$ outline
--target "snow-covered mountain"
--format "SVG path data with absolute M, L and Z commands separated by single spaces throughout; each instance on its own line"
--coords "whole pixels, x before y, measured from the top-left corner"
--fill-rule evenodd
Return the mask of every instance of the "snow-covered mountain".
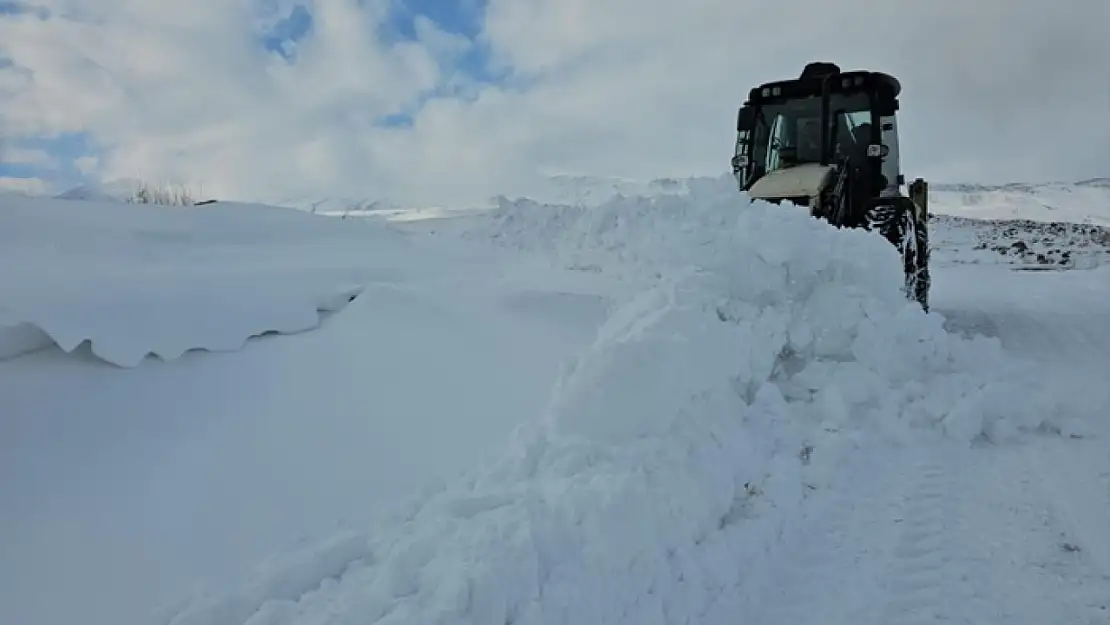
M 90 182 L 74 187 L 54 196 L 56 199 L 113 202 L 125 201 L 132 197 L 137 189 L 142 186 L 142 181 L 137 179 L 118 179 L 113 181 L 103 182 Z

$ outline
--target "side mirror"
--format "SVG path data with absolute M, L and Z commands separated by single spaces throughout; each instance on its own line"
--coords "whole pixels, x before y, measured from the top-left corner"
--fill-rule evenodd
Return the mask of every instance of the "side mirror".
M 737 124 L 737 131 L 740 132 L 750 131 L 753 129 L 755 121 L 755 109 L 749 105 L 744 105 L 738 109 Z
M 746 169 L 749 163 L 748 157 L 745 155 L 737 155 L 732 157 L 731 162 L 733 173 L 739 173 Z

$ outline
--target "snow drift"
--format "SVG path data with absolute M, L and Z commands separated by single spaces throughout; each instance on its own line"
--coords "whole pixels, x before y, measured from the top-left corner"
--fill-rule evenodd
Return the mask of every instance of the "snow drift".
M 245 333 L 268 327 L 293 312 L 273 305 L 296 306 L 315 322 L 313 294 L 350 282 L 363 288 L 357 298 L 315 332 L 261 339 L 239 353 L 191 353 L 170 363 L 148 358 L 136 370 L 107 366 L 83 347 L 74 355 L 52 348 L 0 362 L 0 623 L 26 625 L 151 625 L 153 610 L 188 593 L 198 580 L 230 588 L 260 560 L 308 540 L 324 539 L 343 526 L 363 528 L 383 510 L 431 482 L 473 466 L 488 447 L 499 447 L 524 416 L 539 413 L 562 362 L 591 341 L 605 314 L 605 277 L 551 270 L 518 254 L 397 233 L 385 225 L 248 206 L 208 206 L 185 209 L 34 201 L 21 208 L 1 205 L 5 281 L 23 278 L 23 291 L 0 291 L 0 305 L 22 309 L 27 302 L 66 307 L 70 329 L 103 329 L 96 339 L 147 348 L 178 336 L 203 345 L 235 325 Z M 301 583 L 314 588 L 345 556 L 343 542 L 294 568 Z M 51 274 L 38 273 L 30 259 L 48 257 L 52 244 L 57 250 Z M 109 313 L 106 319 L 89 319 L 93 306 Z M 130 315 L 136 327 L 126 329 L 119 316 Z M 19 245 L 38 257 L 19 255 Z
M 1000 444 L 1032 431 L 1078 432 L 1085 412 L 1108 398 L 1065 394 L 1049 387 L 1032 365 L 1006 355 L 996 339 L 958 337 L 945 332 L 941 315 L 926 315 L 900 293 L 901 274 L 895 249 L 874 233 L 837 231 L 796 211 L 761 203 L 750 205 L 712 185 L 689 197 L 616 198 L 594 208 L 544 205 L 525 200 L 507 202 L 470 234 L 517 247 L 551 252 L 564 264 L 627 276 L 628 294 L 600 330 L 596 342 L 566 368 L 544 413 L 518 429 L 508 449 L 461 480 L 422 498 L 364 536 L 349 536 L 267 567 L 241 591 L 201 597 L 168 619 L 173 625 L 304 624 L 338 620 L 366 623 L 486 624 L 491 623 L 733 623 L 759 580 L 764 551 L 793 510 L 831 490 L 829 466 L 854 462 L 855 450 L 870 444 L 909 446 L 924 438 L 944 436 L 961 445 Z
M 0 359 L 55 344 L 68 353 L 87 342 L 96 357 L 121 366 L 135 366 L 150 353 L 169 360 L 191 349 L 236 350 L 250 337 L 268 333 L 293 333 L 317 327 L 323 313 L 339 310 L 369 281 L 387 276 L 386 269 L 371 267 L 365 257 L 366 224 L 344 223 L 287 209 L 229 204 L 184 209 L 158 206 L 34 199 L 0 199 L 0 302 Z M 385 229 L 375 227 L 381 246 L 400 245 L 405 242 Z

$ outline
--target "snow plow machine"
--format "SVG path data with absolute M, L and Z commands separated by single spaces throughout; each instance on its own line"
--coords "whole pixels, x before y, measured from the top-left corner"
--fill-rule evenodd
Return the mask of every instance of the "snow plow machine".
M 736 146 L 731 168 L 741 191 L 751 199 L 809 207 L 810 214 L 835 226 L 858 228 L 879 232 L 898 249 L 903 261 L 905 276 L 904 292 L 927 312 L 930 285 L 928 240 L 927 181 L 915 179 L 903 194 L 905 179 L 900 170 L 896 114 L 901 87 L 897 78 L 880 72 L 862 71 L 842 72 L 835 63 L 809 62 L 798 79 L 765 83 L 750 90 L 748 98 L 738 110 Z

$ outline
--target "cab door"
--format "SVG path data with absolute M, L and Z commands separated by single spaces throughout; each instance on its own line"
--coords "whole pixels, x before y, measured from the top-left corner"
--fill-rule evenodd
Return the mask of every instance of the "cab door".
M 752 149 L 751 143 L 753 130 L 755 122 L 755 110 L 749 105 L 745 105 L 738 110 L 737 125 L 737 138 L 733 156 L 731 163 L 734 176 L 741 191 L 747 190 L 753 181 L 751 157 Z

